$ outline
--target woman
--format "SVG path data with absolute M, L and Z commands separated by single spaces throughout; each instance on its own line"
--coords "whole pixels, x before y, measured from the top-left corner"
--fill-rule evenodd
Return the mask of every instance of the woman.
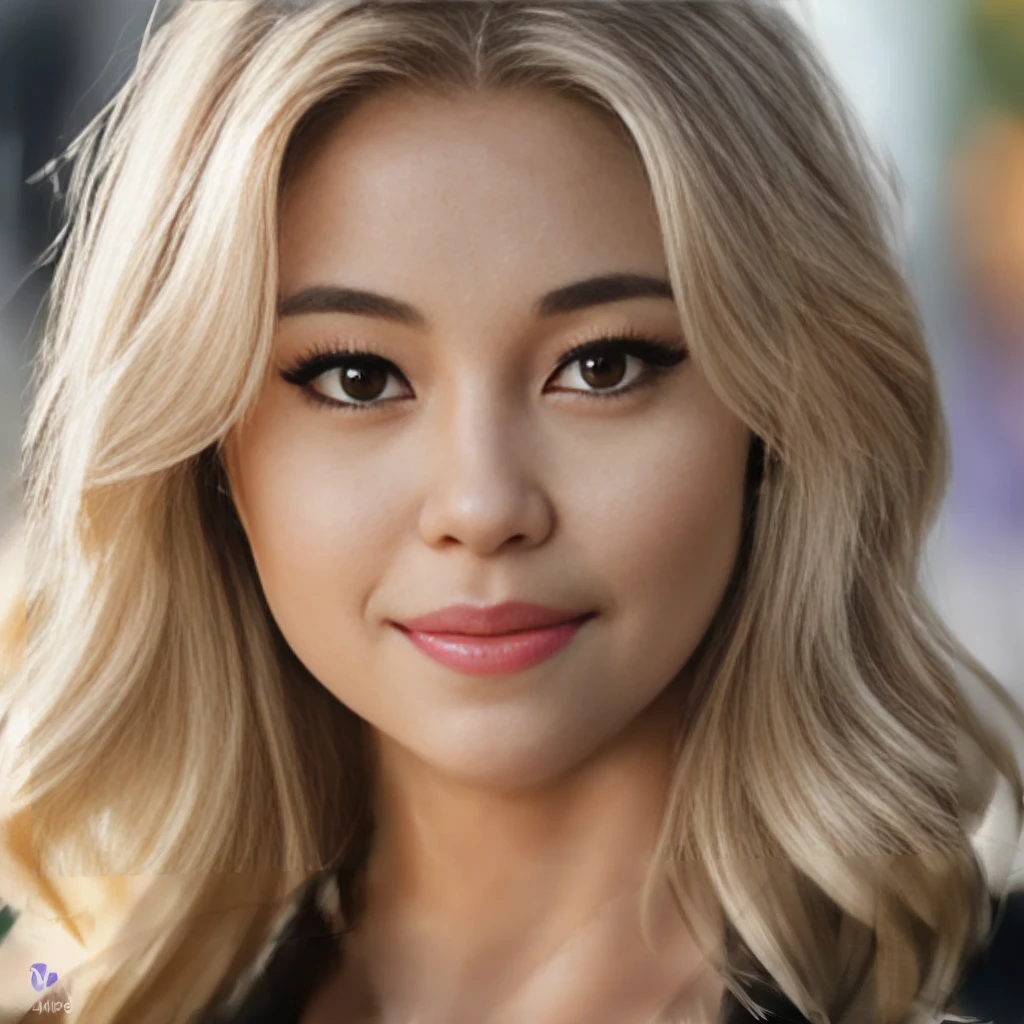
M 56 910 L 88 951 L 71 973 L 66 1011 L 84 1021 L 268 1021 L 621 1022 L 733 1020 L 762 1006 L 845 1024 L 937 1019 L 994 932 L 1024 795 L 1009 741 L 975 715 L 959 687 L 962 671 L 982 680 L 1019 726 L 1024 713 L 942 628 L 917 587 L 918 558 L 945 484 L 945 440 L 935 381 L 865 146 L 808 44 L 781 10 L 745 2 L 194 2 L 152 35 L 129 87 L 79 145 L 70 219 L 26 442 L 26 646 L 6 686 L 9 736 L 23 723 L 6 828 L 10 880 Z M 987 862 L 974 842 L 1003 783 L 1014 831 Z

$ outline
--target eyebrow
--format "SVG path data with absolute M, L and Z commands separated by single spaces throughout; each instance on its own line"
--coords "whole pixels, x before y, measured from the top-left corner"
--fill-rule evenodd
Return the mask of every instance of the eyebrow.
M 343 287 L 318 285 L 301 290 L 279 302 L 277 315 L 281 318 L 320 313 L 342 313 L 386 319 L 402 325 L 425 329 L 429 326 L 427 319 L 416 307 L 402 301 L 370 291 Z M 666 279 L 640 274 L 618 273 L 593 277 L 561 287 L 545 295 L 534 305 L 534 318 L 549 318 L 600 305 L 637 298 L 651 297 L 671 299 L 675 297 L 670 284 Z

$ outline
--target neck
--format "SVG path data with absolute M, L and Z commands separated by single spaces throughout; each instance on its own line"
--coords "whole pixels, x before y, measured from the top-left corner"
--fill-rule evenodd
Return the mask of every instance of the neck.
M 368 870 L 367 906 L 363 924 L 352 937 L 351 958 L 369 977 L 377 999 L 402 1010 L 436 1008 L 437 1020 L 492 1019 L 497 1005 L 515 1004 L 518 1019 L 547 1020 L 560 1000 L 569 999 L 579 1020 L 579 1007 L 594 1001 L 594 1012 L 606 1018 L 609 1001 L 655 1009 L 672 1000 L 693 975 L 702 977 L 700 992 L 715 1005 L 720 992 L 676 910 L 666 881 L 657 876 L 651 934 L 656 949 L 647 946 L 640 928 L 641 889 L 661 822 L 672 760 L 677 692 L 669 688 L 596 756 L 556 779 L 521 791 L 493 791 L 448 778 L 381 736 L 375 737 L 378 757 L 377 832 Z

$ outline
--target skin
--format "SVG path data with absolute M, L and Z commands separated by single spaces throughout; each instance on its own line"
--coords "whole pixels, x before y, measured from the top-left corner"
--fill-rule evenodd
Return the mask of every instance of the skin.
M 610 272 L 667 276 L 668 266 L 654 206 L 638 159 L 605 116 L 563 97 L 527 92 L 445 97 L 399 90 L 370 98 L 329 131 L 284 188 L 280 227 L 281 297 L 321 284 L 373 290 L 417 307 L 427 324 L 415 327 L 356 313 L 320 312 L 280 317 L 264 388 L 252 413 L 228 438 L 228 475 L 269 605 L 289 644 L 321 683 L 371 725 L 379 762 L 378 833 L 370 864 L 368 912 L 349 944 L 349 967 L 315 996 L 303 1022 L 357 1019 L 357 1006 L 378 1020 L 430 1022 L 647 1022 L 681 990 L 714 1018 L 723 990 L 665 895 L 655 919 L 655 951 L 640 936 L 638 887 L 660 822 L 671 763 L 672 711 L 687 680 L 685 666 L 719 605 L 738 554 L 749 431 L 714 394 L 698 366 L 688 358 L 651 387 L 612 401 L 592 396 L 644 371 L 634 356 L 595 383 L 579 361 L 553 373 L 562 356 L 578 342 L 627 329 L 664 341 L 684 341 L 672 298 L 634 297 L 539 320 L 533 313 L 539 297 L 561 286 Z M 533 669 L 506 676 L 474 677 L 435 664 L 389 623 L 456 603 L 491 604 L 515 598 L 597 614 L 563 651 Z M 316 344 L 342 339 L 369 346 L 402 371 L 373 388 L 378 407 L 347 413 L 315 407 L 279 375 Z M 357 401 L 335 369 L 312 386 L 338 401 Z

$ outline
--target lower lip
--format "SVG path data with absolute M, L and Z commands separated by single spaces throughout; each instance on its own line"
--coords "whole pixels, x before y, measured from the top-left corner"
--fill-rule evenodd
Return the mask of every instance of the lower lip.
M 569 622 L 517 633 L 483 637 L 463 634 L 418 632 L 402 626 L 397 626 L 419 650 L 443 666 L 464 673 L 483 676 L 509 674 L 526 670 L 543 662 L 567 646 L 581 626 L 593 616 L 589 615 Z

